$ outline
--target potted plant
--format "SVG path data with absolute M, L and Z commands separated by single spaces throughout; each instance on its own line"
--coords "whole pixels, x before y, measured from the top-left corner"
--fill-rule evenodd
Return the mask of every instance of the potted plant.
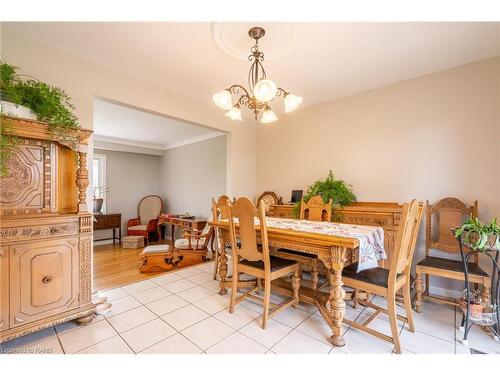
M 38 80 L 32 77 L 17 74 L 18 68 L 0 59 L 0 92 L 1 114 L 26 119 L 34 119 L 46 122 L 53 137 L 75 150 L 78 143 L 77 129 L 79 128 L 77 117 L 73 114 L 74 107 L 71 103 L 68 95 L 61 89 Z M 0 176 L 4 176 L 8 173 L 6 165 L 11 154 L 11 150 L 16 144 L 16 138 L 10 134 L 10 130 L 0 123 L 0 143 L 2 147 L 0 153 Z
M 481 320 L 483 311 L 487 303 L 481 296 L 480 291 L 478 290 L 469 291 L 467 294 L 467 290 L 464 290 L 459 300 L 459 305 L 465 314 L 467 310 L 467 305 L 469 302 L 469 315 L 472 319 L 477 320 Z
M 310 185 L 303 199 L 307 203 L 312 196 L 320 195 L 326 204 L 331 198 L 333 202 L 333 208 L 348 205 L 357 200 L 351 186 L 342 180 L 335 178 L 334 173 L 330 170 L 326 179 L 320 179 Z M 300 212 L 300 206 L 301 202 L 296 202 L 293 211 L 294 217 L 298 217 Z
M 497 218 L 493 219 L 489 224 L 482 224 L 479 219 L 471 216 L 463 225 L 455 230 L 455 237 L 457 238 L 461 237 L 464 245 L 465 245 L 476 251 L 500 250 L 500 227 L 497 223 Z
M 100 213 L 102 209 L 104 199 L 104 195 L 110 191 L 110 188 L 105 186 L 99 186 L 93 188 L 93 212 L 96 213 Z

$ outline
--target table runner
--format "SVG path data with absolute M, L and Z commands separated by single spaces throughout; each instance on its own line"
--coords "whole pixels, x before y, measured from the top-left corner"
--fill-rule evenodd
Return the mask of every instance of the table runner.
M 305 232 L 332 235 L 342 237 L 356 238 L 359 242 L 359 252 L 357 272 L 376 267 L 378 266 L 378 260 L 386 259 L 386 255 L 384 247 L 384 233 L 383 228 L 379 227 L 362 225 L 354 225 L 342 223 L 324 222 L 303 220 L 266 217 L 268 227 L 280 229 L 286 229 Z

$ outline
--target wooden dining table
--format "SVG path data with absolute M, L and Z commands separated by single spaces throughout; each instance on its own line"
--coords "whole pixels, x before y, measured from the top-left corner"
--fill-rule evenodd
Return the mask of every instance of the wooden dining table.
M 356 251 L 359 246 L 358 238 L 345 237 L 319 233 L 303 232 L 289 229 L 273 228 L 268 225 L 267 232 L 270 249 L 284 248 L 315 255 L 331 272 L 326 273 L 330 276 L 330 288 L 328 293 L 306 287 L 301 285 L 299 293 L 300 301 L 306 303 L 315 305 L 333 332 L 330 338 L 331 343 L 336 346 L 345 346 L 342 328 L 344 322 L 351 322 L 345 318 L 345 303 L 346 293 L 343 287 L 342 272 L 344 266 L 350 264 L 355 258 Z M 219 261 L 220 289 L 218 294 L 225 295 L 232 284 L 227 277 L 228 268 L 227 263 L 228 258 L 226 254 L 225 246 L 221 246 Z M 218 230 L 222 245 L 230 243 L 229 226 L 228 220 L 216 220 L 208 223 Z M 290 283 L 282 278 L 273 282 L 272 287 L 275 291 L 288 295 L 293 296 L 293 291 Z M 248 281 L 238 283 L 238 287 L 248 287 Z M 259 228 L 256 227 L 258 238 L 260 235 Z

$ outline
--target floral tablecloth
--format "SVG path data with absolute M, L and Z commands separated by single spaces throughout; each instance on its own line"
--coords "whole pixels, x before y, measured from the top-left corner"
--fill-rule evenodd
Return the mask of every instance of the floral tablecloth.
M 267 217 L 267 223 L 268 227 L 314 233 L 354 238 L 358 239 L 359 243 L 358 272 L 378 266 L 378 260 L 386 259 L 386 255 L 384 247 L 384 233 L 383 228 L 379 227 L 362 225 L 355 225 L 340 223 L 312 221 L 280 218 Z

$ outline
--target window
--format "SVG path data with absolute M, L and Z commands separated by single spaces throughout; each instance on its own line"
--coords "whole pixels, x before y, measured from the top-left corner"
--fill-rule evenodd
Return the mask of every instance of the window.
M 103 198 L 103 207 L 102 211 L 105 211 L 106 205 L 106 192 L 103 190 L 106 186 L 106 155 L 94 154 L 93 158 L 92 173 L 92 185 L 94 198 Z

